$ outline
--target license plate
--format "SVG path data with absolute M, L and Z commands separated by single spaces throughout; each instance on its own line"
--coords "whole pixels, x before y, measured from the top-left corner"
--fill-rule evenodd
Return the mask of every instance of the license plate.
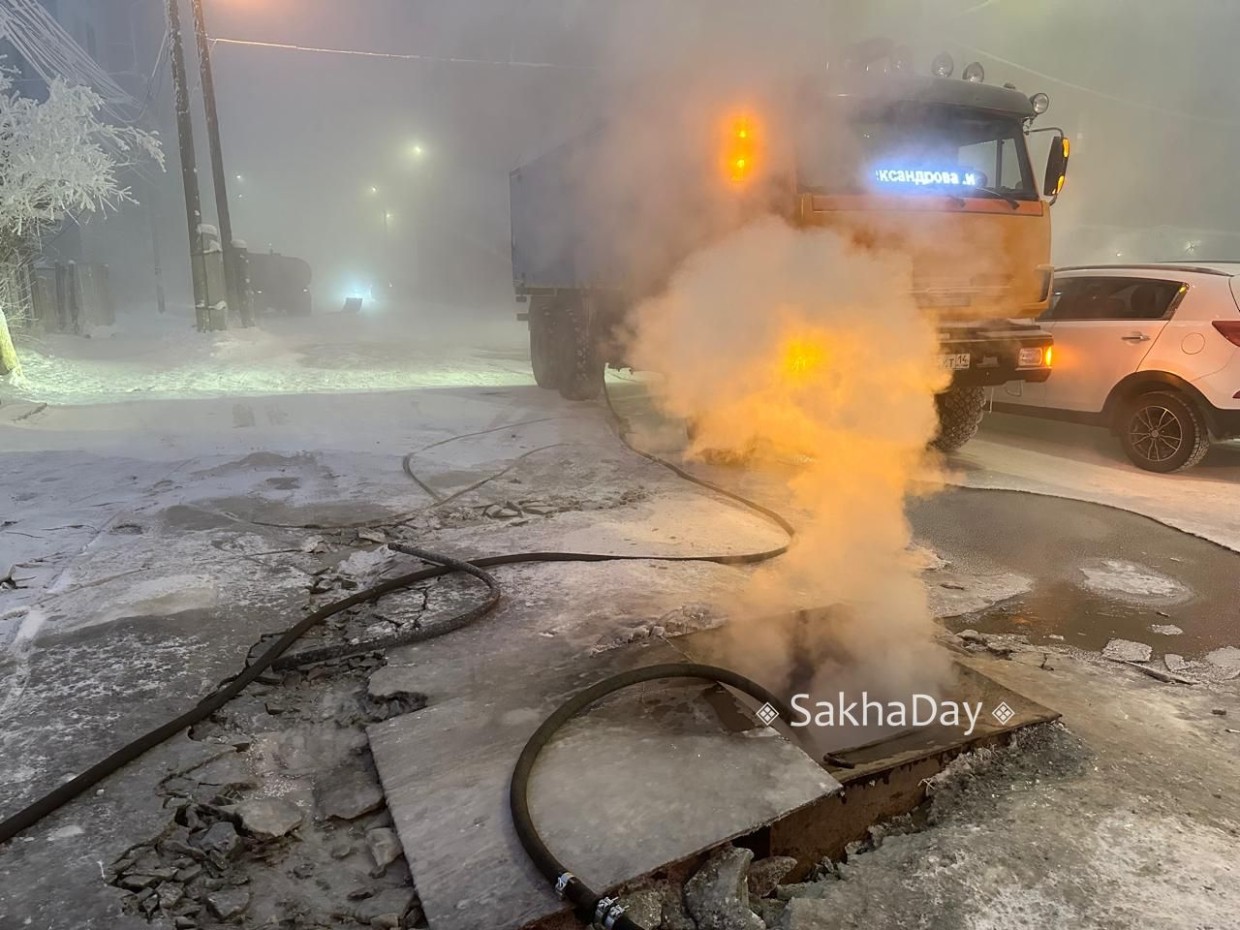
M 939 356 L 940 366 L 949 370 L 964 370 L 970 368 L 971 361 L 971 357 L 969 353 L 956 353 L 954 354 L 944 354 Z

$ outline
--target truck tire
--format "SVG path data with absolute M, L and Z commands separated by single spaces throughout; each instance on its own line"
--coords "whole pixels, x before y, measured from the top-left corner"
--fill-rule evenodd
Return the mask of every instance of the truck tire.
M 576 401 L 593 400 L 600 395 L 603 387 L 604 367 L 599 350 L 593 310 L 589 298 L 580 298 L 562 306 L 557 316 L 556 339 L 560 379 L 557 386 L 563 398 Z
M 547 297 L 532 297 L 528 321 L 529 331 L 531 367 L 536 384 L 541 388 L 554 390 L 559 388 L 561 380 L 560 367 L 556 344 L 556 310 L 553 300 Z
M 1122 406 L 1117 425 L 1120 441 L 1130 460 L 1140 468 L 1153 472 L 1167 473 L 1194 466 L 1206 455 L 1210 446 L 1208 430 L 1200 412 L 1188 398 L 1171 391 L 1153 391 L 1139 395 Z
M 938 434 L 932 442 L 933 447 L 943 452 L 952 452 L 959 449 L 975 436 L 982 420 L 985 404 L 985 393 L 983 387 L 955 387 L 934 396 L 939 426 Z

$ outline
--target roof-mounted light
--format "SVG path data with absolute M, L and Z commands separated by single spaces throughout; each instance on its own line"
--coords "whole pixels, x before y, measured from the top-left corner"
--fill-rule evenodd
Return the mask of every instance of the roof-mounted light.
M 983 82 L 985 77 L 984 68 L 980 62 L 975 61 L 966 66 L 962 74 L 963 79 L 970 82 L 979 83 Z
M 1030 97 L 1030 102 L 1034 110 L 1035 114 L 1041 114 L 1047 111 L 1049 107 L 1049 98 L 1047 94 L 1043 92 L 1039 92 Z
M 954 70 L 954 61 L 948 53 L 944 52 L 936 56 L 933 60 L 931 66 L 932 73 L 936 76 L 945 78 L 951 76 Z

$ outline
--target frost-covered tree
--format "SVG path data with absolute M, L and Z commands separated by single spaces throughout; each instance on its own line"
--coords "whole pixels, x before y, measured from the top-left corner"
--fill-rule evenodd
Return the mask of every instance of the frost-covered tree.
M 119 180 L 121 168 L 148 158 L 162 166 L 162 153 L 156 135 L 135 127 L 115 125 L 100 118 L 104 102 L 91 88 L 53 79 L 47 99 L 42 102 L 16 93 L 10 76 L 0 71 L 0 265 L 16 262 L 44 231 L 70 219 L 115 208 L 134 198 Z M 9 332 L 4 306 L 0 306 L 0 373 L 21 380 L 20 364 Z

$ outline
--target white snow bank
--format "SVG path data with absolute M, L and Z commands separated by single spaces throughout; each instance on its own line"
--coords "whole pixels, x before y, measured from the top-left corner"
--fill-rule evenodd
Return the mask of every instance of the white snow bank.
M 455 313 L 442 308 L 417 308 L 366 321 L 341 314 L 320 314 L 306 318 L 264 317 L 258 327 L 207 333 L 195 332 L 191 313 L 180 311 L 163 315 L 125 313 L 101 340 L 56 334 L 17 340 L 26 376 L 25 386 L 0 388 L 0 392 L 26 400 L 58 404 L 89 404 L 131 399 L 402 390 L 421 387 L 512 386 L 532 383 L 523 327 L 513 319 Z

